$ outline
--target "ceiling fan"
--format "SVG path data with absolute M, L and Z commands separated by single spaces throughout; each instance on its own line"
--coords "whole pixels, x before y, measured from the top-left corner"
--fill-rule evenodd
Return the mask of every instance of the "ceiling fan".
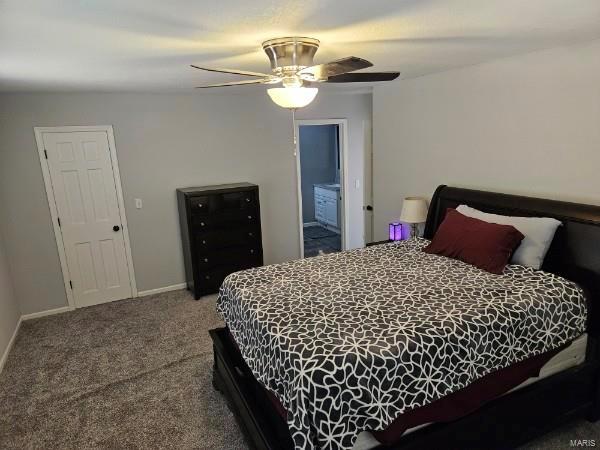
M 322 64 L 315 65 L 313 61 L 314 56 L 319 47 L 320 41 L 314 38 L 300 37 L 285 37 L 264 41 L 262 46 L 271 63 L 271 74 L 232 69 L 210 68 L 190 65 L 194 68 L 213 72 L 226 73 L 252 77 L 253 79 L 205 85 L 198 88 L 210 88 L 231 86 L 261 84 L 272 85 L 281 83 L 283 88 L 271 88 L 267 91 L 272 100 L 280 106 L 292 109 L 300 108 L 306 106 L 316 97 L 318 90 L 314 85 L 318 83 L 345 83 L 390 81 L 395 79 L 401 74 L 397 72 L 353 72 L 373 66 L 372 62 L 353 56 L 344 58 Z

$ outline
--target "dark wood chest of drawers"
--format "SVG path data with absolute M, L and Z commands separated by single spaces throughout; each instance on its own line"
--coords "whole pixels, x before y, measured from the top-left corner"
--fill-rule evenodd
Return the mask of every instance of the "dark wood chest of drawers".
M 258 186 L 250 183 L 231 184 L 177 189 L 177 193 L 187 285 L 197 299 L 201 296 L 217 292 L 222 282 L 227 275 L 236 271 L 263 265 L 259 196 Z

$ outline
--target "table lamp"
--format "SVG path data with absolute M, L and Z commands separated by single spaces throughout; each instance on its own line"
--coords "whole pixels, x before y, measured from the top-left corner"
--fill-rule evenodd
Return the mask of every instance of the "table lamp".
M 417 230 L 418 224 L 423 223 L 426 221 L 428 209 L 426 201 L 424 199 L 417 197 L 406 197 L 403 202 L 402 209 L 400 217 L 400 221 L 410 224 L 412 228 L 411 237 L 417 237 Z

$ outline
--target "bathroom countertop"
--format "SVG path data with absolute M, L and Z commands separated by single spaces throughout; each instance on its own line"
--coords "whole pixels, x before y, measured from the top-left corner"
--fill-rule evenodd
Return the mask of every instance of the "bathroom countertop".
M 313 187 L 317 187 L 330 190 L 334 190 L 339 191 L 340 189 L 340 184 L 338 183 L 318 183 L 313 185 L 315 186 Z

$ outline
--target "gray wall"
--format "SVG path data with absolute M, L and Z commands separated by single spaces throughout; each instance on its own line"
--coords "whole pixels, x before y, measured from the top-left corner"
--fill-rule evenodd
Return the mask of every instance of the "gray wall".
M 5 353 L 6 349 L 18 323 L 20 312 L 14 292 L 10 275 L 10 271 L 5 253 L 4 241 L 0 233 L 0 360 Z
M 374 196 L 376 238 L 385 238 L 388 222 L 399 217 L 402 197 L 412 195 L 430 197 L 437 185 L 445 184 L 596 204 L 600 204 L 600 41 L 549 50 L 375 87 L 373 100 L 374 142 Z
M 175 200 L 175 187 L 242 181 L 260 184 L 265 261 L 271 263 L 298 258 L 299 250 L 295 160 L 293 156 L 291 114 L 271 103 L 266 93 L 230 94 L 222 91 L 214 94 L 92 94 L 76 93 L 0 95 L 0 204 L 7 206 L 0 211 L 0 229 L 6 237 L 6 249 L 17 297 L 24 315 L 67 305 L 33 131 L 33 126 L 90 125 L 113 125 L 123 187 L 138 289 L 147 290 L 184 282 L 183 262 Z M 327 94 L 321 93 L 313 104 L 297 113 L 297 117 L 309 119 L 348 118 L 350 131 L 350 178 L 362 180 L 365 143 L 363 124 L 371 121 L 371 94 Z M 352 196 L 357 202 L 351 206 L 351 214 L 362 216 L 362 189 L 355 189 Z M 351 241 L 356 247 L 362 243 L 362 218 L 351 230 Z M 133 198 L 143 198 L 143 210 L 134 209 Z
M 313 185 L 319 183 L 330 183 L 338 181 L 337 158 L 337 125 L 302 125 L 299 131 L 299 139 L 302 185 L 302 201 L 303 223 L 315 222 L 314 205 L 314 192 Z

